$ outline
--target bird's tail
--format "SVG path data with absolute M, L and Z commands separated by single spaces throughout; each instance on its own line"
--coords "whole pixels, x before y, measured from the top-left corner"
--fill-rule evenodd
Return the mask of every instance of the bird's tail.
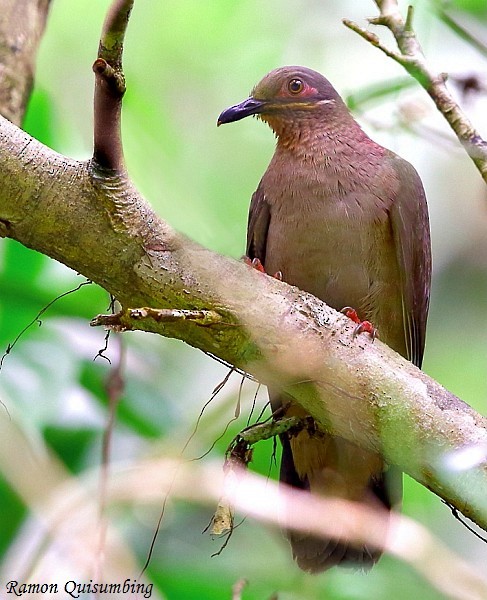
M 281 438 L 283 448 L 280 475 L 280 481 L 297 488 L 308 490 L 312 493 L 328 497 L 336 497 L 359 502 L 374 508 L 381 506 L 389 510 L 400 503 L 402 492 L 402 475 L 400 471 L 384 464 L 380 456 L 366 452 L 342 438 L 328 435 L 316 437 L 311 437 L 306 431 L 302 431 L 297 436 L 290 438 L 284 433 Z M 348 541 L 336 539 L 328 539 L 311 534 L 287 530 L 286 535 L 290 542 L 294 558 L 301 569 L 313 573 L 318 573 L 337 565 L 362 569 L 368 569 L 380 559 L 381 550 L 369 544 L 355 545 Z M 292 507 L 289 507 L 289 518 L 292 519 Z

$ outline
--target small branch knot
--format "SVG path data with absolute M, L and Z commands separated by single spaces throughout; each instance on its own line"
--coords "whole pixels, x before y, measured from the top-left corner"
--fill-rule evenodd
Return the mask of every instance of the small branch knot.
M 119 97 L 123 96 L 126 90 L 125 78 L 122 71 L 114 68 L 110 65 L 109 65 L 105 59 L 99 57 L 95 61 L 92 68 L 95 74 L 103 79 L 107 83 L 111 90 L 115 92 Z

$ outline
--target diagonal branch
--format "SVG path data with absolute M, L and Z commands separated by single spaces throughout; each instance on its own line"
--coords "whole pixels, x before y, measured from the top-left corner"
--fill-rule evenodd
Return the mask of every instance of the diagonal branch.
M 391 31 L 397 43 L 398 51 L 392 50 L 382 43 L 378 36 L 348 19 L 344 19 L 343 23 L 385 54 L 400 64 L 422 85 L 446 120 L 480 172 L 483 179 L 487 184 L 487 143 L 474 127 L 460 107 L 453 98 L 446 85 L 447 75 L 432 71 L 426 61 L 421 47 L 413 28 L 413 7 L 409 6 L 406 19 L 402 16 L 396 0 L 375 0 L 380 12 L 379 17 L 368 19 L 372 25 L 383 25 Z
M 149 331 L 180 339 L 249 372 L 265 384 L 281 388 L 307 411 L 323 428 L 362 447 L 383 454 L 388 463 L 397 465 L 486 530 L 487 512 L 485 501 L 487 489 L 487 420 L 381 342 L 372 343 L 366 336 L 354 336 L 351 321 L 308 294 L 256 271 L 246 265 L 208 251 L 174 231 L 154 213 L 134 187 L 119 164 L 120 154 L 102 153 L 110 170 L 98 168 L 96 161 L 73 161 L 49 149 L 0 117 L 0 236 L 11 238 L 56 259 L 96 282 L 116 297 L 123 308 L 116 323 L 105 321 L 110 326 Z M 457 452 L 472 452 L 477 457 L 468 469 L 451 468 Z
M 353 337 L 353 323 L 309 294 L 260 273 L 246 265 L 208 251 L 174 231 L 155 214 L 122 173 L 103 180 L 89 163 L 69 160 L 47 148 L 5 120 L 0 120 L 0 235 L 7 236 L 60 261 L 104 287 L 118 299 L 124 308 L 118 324 L 125 329 L 139 329 L 177 338 L 251 373 L 263 383 L 284 388 L 322 427 L 365 448 L 378 452 L 487 530 L 486 492 L 487 488 L 487 420 L 379 341 L 372 342 L 365 336 Z M 469 470 L 451 470 L 447 459 L 460 450 L 468 453 L 471 448 L 481 456 Z M 158 317 L 158 311 L 129 311 L 140 306 L 172 310 Z M 174 309 L 184 311 L 180 319 Z

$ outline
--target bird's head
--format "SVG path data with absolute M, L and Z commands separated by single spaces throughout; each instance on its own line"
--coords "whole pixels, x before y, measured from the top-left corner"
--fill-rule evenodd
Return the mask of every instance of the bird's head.
M 223 111 L 218 118 L 217 125 L 236 121 L 251 115 L 256 115 L 269 124 L 278 136 L 289 129 L 290 123 L 302 127 L 306 124 L 316 123 L 344 107 L 343 101 L 328 80 L 319 73 L 308 68 L 296 66 L 288 66 L 276 69 L 267 74 L 254 88 L 249 98 Z

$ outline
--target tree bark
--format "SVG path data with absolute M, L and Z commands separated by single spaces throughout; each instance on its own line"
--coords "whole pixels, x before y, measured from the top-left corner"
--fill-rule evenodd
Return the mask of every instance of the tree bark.
M 18 126 L 22 121 L 33 84 L 35 63 L 39 43 L 43 33 L 51 0 L 3 0 L 0 12 L 0 113 Z

